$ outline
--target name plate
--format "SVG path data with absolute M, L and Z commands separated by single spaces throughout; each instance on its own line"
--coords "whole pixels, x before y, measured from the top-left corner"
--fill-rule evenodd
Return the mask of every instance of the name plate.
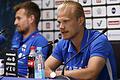
M 17 51 L 11 50 L 7 51 L 5 51 L 5 55 L 4 64 L 4 75 L 7 76 L 12 76 L 17 77 L 18 76 L 18 72 L 17 61 L 18 56 L 17 55 Z

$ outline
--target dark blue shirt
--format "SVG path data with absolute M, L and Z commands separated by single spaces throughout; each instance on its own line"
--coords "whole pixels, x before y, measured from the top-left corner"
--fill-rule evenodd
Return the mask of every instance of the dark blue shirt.
M 107 38 L 105 35 L 102 35 L 100 36 L 87 47 L 84 49 L 75 57 L 66 65 L 66 69 L 68 70 L 72 70 L 79 69 L 87 67 L 89 59 L 94 56 L 98 56 L 102 57 L 106 59 L 106 64 L 98 76 L 97 80 L 117 80 L 117 77 L 116 64 L 114 56 L 112 47 Z M 52 54 L 52 56 L 59 60 L 60 61 L 65 63 L 74 55 L 78 53 L 76 51 L 75 48 L 70 40 L 66 40 L 62 39 L 63 40 L 59 41 Z M 100 34 L 100 32 L 93 30 L 85 30 L 83 39 L 82 40 L 81 47 L 80 47 L 81 49 L 86 46 L 85 45 L 89 43 L 89 41 L 93 40 L 96 36 Z

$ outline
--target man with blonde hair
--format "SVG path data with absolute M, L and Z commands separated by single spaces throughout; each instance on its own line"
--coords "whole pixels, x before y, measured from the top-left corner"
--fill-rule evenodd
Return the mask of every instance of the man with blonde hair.
M 100 36 L 89 45 L 85 49 L 81 50 L 83 48 L 92 40 L 101 33 L 95 30 L 89 30 L 85 28 L 85 17 L 84 13 L 83 8 L 78 2 L 72 1 L 65 1 L 64 3 L 59 6 L 58 7 L 57 21 L 58 21 L 60 27 L 60 31 L 62 35 L 63 39 L 60 40 L 54 49 L 54 50 L 51 56 L 47 59 L 45 63 L 45 67 L 46 71 L 45 70 L 46 76 L 46 77 L 50 77 L 51 73 L 53 74 L 53 70 L 54 71 L 55 71 L 54 74 L 58 75 L 57 76 L 61 75 L 61 71 L 56 71 L 55 70 L 64 62 L 65 64 L 73 55 L 78 54 L 78 55 L 73 58 L 68 64 L 66 64 L 66 69 L 64 75 L 67 76 L 71 77 L 75 79 L 83 80 L 116 80 L 116 65 L 115 61 L 112 47 L 107 38 L 103 33 L 101 36 Z

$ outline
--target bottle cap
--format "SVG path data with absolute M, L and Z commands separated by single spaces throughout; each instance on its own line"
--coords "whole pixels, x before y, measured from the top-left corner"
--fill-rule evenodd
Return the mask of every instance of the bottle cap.
M 40 51 L 42 50 L 42 47 L 37 47 L 37 50 Z
M 31 50 L 35 50 L 35 46 L 31 46 L 30 49 Z

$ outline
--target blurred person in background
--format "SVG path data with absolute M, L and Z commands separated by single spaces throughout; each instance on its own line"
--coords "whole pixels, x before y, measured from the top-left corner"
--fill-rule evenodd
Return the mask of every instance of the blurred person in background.
M 30 52 L 30 48 L 31 46 L 40 47 L 44 46 L 48 44 L 48 41 L 39 33 L 38 29 L 38 25 L 40 18 L 40 10 L 38 6 L 38 5 L 33 2 L 29 1 L 25 1 L 27 2 L 21 3 L 19 4 L 14 7 L 15 13 L 16 13 L 15 16 L 15 20 L 14 24 L 16 25 L 16 30 L 13 37 L 12 42 L 12 49 L 17 49 L 18 54 L 18 58 L 20 58 L 18 61 L 18 76 L 24 77 L 27 76 L 28 60 L 28 56 L 24 57 L 22 56 L 24 56 L 29 54 Z M 49 47 L 44 47 L 46 48 L 42 49 L 43 54 L 45 59 L 47 58 L 48 48 Z M 21 57 L 22 57 L 24 58 L 22 58 Z

